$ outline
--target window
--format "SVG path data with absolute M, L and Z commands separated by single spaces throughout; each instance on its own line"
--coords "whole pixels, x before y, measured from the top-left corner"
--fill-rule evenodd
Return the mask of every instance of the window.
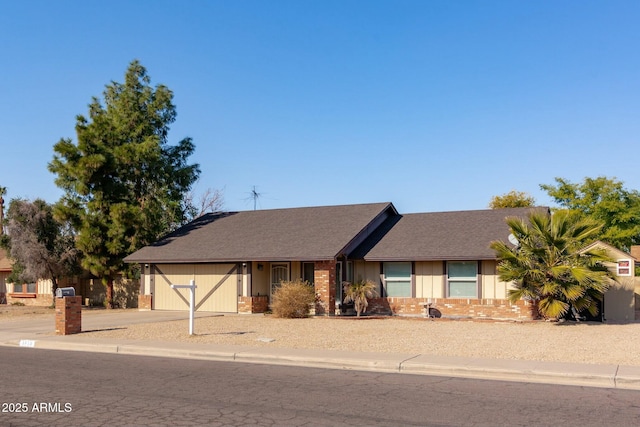
M 36 283 L 30 283 L 28 284 L 13 284 L 13 292 L 16 293 L 31 293 L 35 294 L 37 291 L 37 287 Z
M 336 264 L 336 302 L 342 302 L 343 294 L 343 282 L 346 281 L 352 283 L 353 281 L 353 261 L 346 261 L 346 274 L 343 279 L 343 261 L 338 261 Z
M 385 262 L 383 265 L 385 292 L 387 297 L 412 297 L 412 266 L 411 262 Z
M 302 279 L 310 284 L 314 284 L 314 278 L 315 266 L 313 262 L 303 262 L 302 265 Z
M 477 298 L 478 294 L 477 280 L 478 264 L 474 261 L 465 261 L 459 262 L 447 262 L 447 277 L 448 297 L 453 298 Z
M 632 261 L 629 259 L 621 259 L 617 261 L 617 268 L 616 275 L 619 276 L 632 276 Z
M 276 288 L 280 286 L 282 282 L 290 280 L 289 277 L 289 264 L 281 263 L 275 264 L 271 264 L 271 294 L 272 296 Z

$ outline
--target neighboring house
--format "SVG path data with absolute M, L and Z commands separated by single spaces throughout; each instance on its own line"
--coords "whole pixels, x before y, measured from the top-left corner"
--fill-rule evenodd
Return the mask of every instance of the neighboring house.
M 0 304 L 6 304 L 7 302 L 6 298 L 7 290 L 7 279 L 10 274 L 12 269 L 12 265 L 10 261 L 7 256 L 5 249 L 0 249 Z
M 635 300 L 635 320 L 640 320 L 640 277 L 634 277 L 635 281 L 635 292 L 634 296 Z M 640 260 L 640 245 L 634 245 L 636 246 L 631 246 L 630 251 L 631 256 L 636 260 Z
M 52 282 L 50 279 L 40 279 L 35 282 L 27 283 L 10 283 L 8 280 L 12 270 L 13 263 L 4 249 L 0 249 L 0 304 L 10 304 L 19 303 L 32 306 L 47 306 L 51 305 L 53 301 Z M 104 288 L 97 280 L 97 285 L 93 285 L 94 280 L 85 275 L 81 277 L 72 277 L 60 279 L 59 284 L 60 287 L 74 287 L 77 295 L 93 298 L 95 294 L 96 297 L 104 299 L 104 295 L 99 294 L 100 290 Z M 83 299 L 83 303 L 87 301 Z
M 259 313 L 267 310 L 274 291 L 283 280 L 303 279 L 314 285 L 317 296 L 315 314 L 335 315 L 349 308 L 342 305 L 342 282 L 372 279 L 378 286 L 379 297 L 370 301 L 368 313 L 420 316 L 431 306 L 431 314 L 453 318 L 531 319 L 537 316 L 535 308 L 529 301 L 509 302 L 507 295 L 510 284 L 498 280 L 496 255 L 489 245 L 492 240 L 508 241 L 510 230 L 505 221 L 508 216 L 525 217 L 534 209 L 549 212 L 548 208 L 521 208 L 410 214 L 400 215 L 391 203 L 366 204 L 235 212 L 204 215 L 153 244 L 126 257 L 124 262 L 141 264 L 142 272 L 138 307 L 144 309 L 189 310 L 188 290 L 171 288 L 173 284 L 187 284 L 193 279 L 196 284 L 196 310 L 241 313 Z M 614 321 L 633 319 L 633 293 L 613 287 L 605 296 L 605 319 Z M 634 257 L 617 250 L 615 258 L 629 260 L 633 276 Z
M 600 316 L 604 320 L 612 322 L 628 322 L 636 319 L 636 308 L 640 309 L 636 304 L 636 288 L 638 281 L 635 276 L 635 266 L 636 258 L 631 255 L 612 246 L 600 241 L 596 241 L 583 249 L 585 251 L 595 248 L 604 250 L 606 254 L 613 262 L 606 266 L 615 278 L 615 282 L 612 282 L 608 291 L 604 293 L 603 304 Z
M 50 305 L 52 301 L 51 282 L 44 280 L 32 283 L 12 283 L 8 282 L 8 278 L 12 270 L 13 263 L 7 254 L 6 250 L 0 248 L 0 303 L 6 304 L 19 303 L 26 305 Z

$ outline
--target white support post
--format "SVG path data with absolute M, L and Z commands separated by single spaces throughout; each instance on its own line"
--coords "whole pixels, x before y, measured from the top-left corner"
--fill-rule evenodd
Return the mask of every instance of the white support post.
M 191 279 L 189 285 L 176 285 L 172 284 L 170 288 L 175 289 L 186 288 L 190 289 L 190 303 L 189 324 L 189 334 L 192 335 L 194 334 L 194 328 L 195 306 L 195 288 L 196 290 L 195 280 Z

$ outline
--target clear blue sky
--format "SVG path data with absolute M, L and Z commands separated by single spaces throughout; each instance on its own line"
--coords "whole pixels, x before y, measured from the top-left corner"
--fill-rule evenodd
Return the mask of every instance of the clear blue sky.
M 169 134 L 172 144 L 189 135 L 197 146 L 192 161 L 201 164 L 202 174 L 195 192 L 211 187 L 224 190 L 226 209 L 233 210 L 253 209 L 249 196 L 254 184 L 261 195 L 258 207 L 269 208 L 392 201 L 401 213 L 486 208 L 491 197 L 514 189 L 532 194 L 540 205 L 552 203 L 538 185 L 553 183 L 556 176 L 580 183 L 587 176 L 617 177 L 630 189 L 640 189 L 638 154 L 640 127 L 640 1 L 516 1 L 392 0 L 196 1 L 0 1 L 0 185 L 8 188 L 8 198 L 42 198 L 53 203 L 62 195 L 46 167 L 53 157 L 53 146 L 61 137 L 75 139 L 75 115 L 85 114 L 92 96 L 100 96 L 109 81 L 122 81 L 128 64 L 136 58 L 146 67 L 154 85 L 161 83 L 173 90 L 178 116 Z

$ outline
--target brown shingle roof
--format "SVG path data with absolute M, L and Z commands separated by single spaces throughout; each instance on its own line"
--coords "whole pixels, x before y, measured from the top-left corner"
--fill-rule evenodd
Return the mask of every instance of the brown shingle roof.
M 352 258 L 373 261 L 466 260 L 495 259 L 495 252 L 488 246 L 493 239 L 507 241 L 510 231 L 505 221 L 506 217 L 513 216 L 526 217 L 531 208 L 503 209 L 405 214 L 394 224 L 389 222 L 386 230 L 381 228 L 380 232 L 373 235 L 351 254 Z M 547 208 L 534 208 L 548 210 Z
M 204 215 L 154 244 L 143 248 L 126 257 L 125 261 L 131 263 L 151 263 L 174 262 L 180 263 L 217 262 L 300 260 L 327 260 L 334 259 L 357 238 L 372 231 L 368 227 L 375 220 L 389 214 L 398 214 L 391 203 L 367 204 L 250 211 Z

